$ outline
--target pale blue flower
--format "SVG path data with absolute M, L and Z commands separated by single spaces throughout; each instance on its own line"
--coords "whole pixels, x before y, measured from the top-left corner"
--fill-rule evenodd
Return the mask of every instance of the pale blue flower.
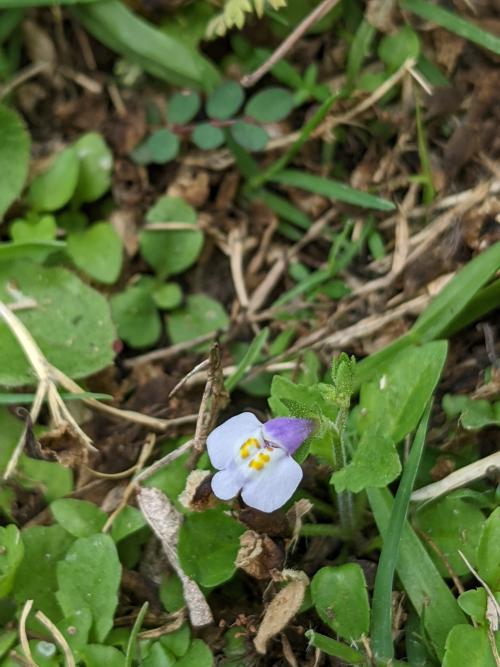
M 303 476 L 301 467 L 291 456 L 311 433 L 314 425 L 312 421 L 304 419 L 281 417 L 270 420 L 263 424 L 252 413 L 246 412 L 229 419 L 214 430 L 207 438 L 207 449 L 212 464 L 218 471 L 212 479 L 212 490 L 219 499 L 228 500 L 241 493 L 244 502 L 249 506 L 264 512 L 271 512 L 282 506 L 293 495 Z

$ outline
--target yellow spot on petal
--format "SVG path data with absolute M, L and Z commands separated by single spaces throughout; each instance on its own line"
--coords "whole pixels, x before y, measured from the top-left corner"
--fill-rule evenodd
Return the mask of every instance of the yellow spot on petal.
M 270 461 L 270 455 L 264 452 L 260 452 L 253 460 L 249 462 L 249 467 L 255 470 L 260 470 L 264 468 L 266 464 Z
M 260 449 L 259 441 L 255 438 L 249 438 L 240 448 L 240 454 L 241 458 L 245 459 L 249 457 L 251 453 L 251 449 L 254 448 Z

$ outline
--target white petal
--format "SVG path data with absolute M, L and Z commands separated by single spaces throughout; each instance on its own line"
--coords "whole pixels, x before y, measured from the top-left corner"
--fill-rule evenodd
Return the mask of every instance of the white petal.
M 216 473 L 213 478 L 211 484 L 213 493 L 221 500 L 228 500 L 238 495 L 241 488 L 241 483 L 239 483 L 238 476 L 234 475 L 233 471 L 229 470 L 223 470 Z
M 276 452 L 269 464 L 255 474 L 243 484 L 242 497 L 247 505 L 264 512 L 272 512 L 286 503 L 293 494 L 301 481 L 303 474 L 301 467 L 293 458 L 281 450 L 275 450 Z
M 215 468 L 220 470 L 228 466 L 229 462 L 234 458 L 239 447 L 249 438 L 255 434 L 255 431 L 261 427 L 261 423 L 253 413 L 246 412 L 235 416 L 229 419 L 211 432 L 207 439 L 207 447 L 209 456 L 212 464 Z

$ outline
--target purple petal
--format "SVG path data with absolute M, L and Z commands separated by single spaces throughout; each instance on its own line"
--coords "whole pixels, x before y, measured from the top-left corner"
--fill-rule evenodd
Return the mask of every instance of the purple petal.
M 298 463 L 282 450 L 277 450 L 268 465 L 244 483 L 242 493 L 242 498 L 247 505 L 264 512 L 272 512 L 286 503 L 295 491 L 303 476 L 302 469 Z
M 291 455 L 294 453 L 312 432 L 314 428 L 314 424 L 313 420 L 285 417 L 279 417 L 266 422 L 263 426 L 263 433 L 266 440 L 284 449 Z
M 238 448 L 261 427 L 261 423 L 256 416 L 249 412 L 245 412 L 230 418 L 211 432 L 207 439 L 207 448 L 211 463 L 215 468 L 220 470 L 227 467 L 234 457 Z

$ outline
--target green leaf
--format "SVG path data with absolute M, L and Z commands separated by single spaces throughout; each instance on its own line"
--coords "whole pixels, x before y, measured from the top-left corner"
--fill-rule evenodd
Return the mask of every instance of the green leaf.
M 191 631 L 188 623 L 185 623 L 177 630 L 162 636 L 160 639 L 161 644 L 170 651 L 177 657 L 183 657 L 187 652 L 191 642 Z
M 266 147 L 269 137 L 269 136 L 263 128 L 253 124 L 242 121 L 237 121 L 230 129 L 231 134 L 237 143 L 244 148 L 250 151 L 259 151 Z
M 335 487 L 337 493 L 347 490 L 357 493 L 368 487 L 384 487 L 396 478 L 401 470 L 401 463 L 393 440 L 381 433 L 371 433 L 365 430 L 356 449 L 352 460 L 347 466 L 333 473 L 331 480 Z
M 149 604 L 146 600 L 143 604 L 137 616 L 131 631 L 127 645 L 126 654 L 125 667 L 132 667 L 136 653 L 138 652 L 138 635 L 144 621 L 148 608 Z
M 188 123 L 195 117 L 199 110 L 201 105 L 201 100 L 199 95 L 193 91 L 176 92 L 168 101 L 167 112 L 167 119 L 170 124 L 181 125 Z
M 495 667 L 496 664 L 488 637 L 487 632 L 485 628 L 475 628 L 469 625 L 460 624 L 455 626 L 449 633 L 446 643 L 446 650 L 441 667 Z
M 403 529 L 399 549 L 399 554 L 396 570 L 399 578 L 413 606 L 423 621 L 430 640 L 440 659 L 443 657 L 446 638 L 451 628 L 458 623 L 466 623 L 466 618 L 459 608 L 454 596 L 442 578 L 426 550 L 410 526 L 406 523 Z M 383 539 L 386 537 L 390 518 L 394 509 L 394 501 L 389 489 L 368 488 L 367 494 L 375 520 Z
M 174 37 L 146 22 L 117 0 L 109 0 L 91 5 L 74 7 L 73 12 L 86 29 L 99 41 L 103 43 L 109 48 L 119 53 L 126 59 L 138 65 L 148 73 L 171 84 L 183 87 L 211 90 L 217 83 L 220 77 L 214 66 L 194 48 L 188 46 L 181 37 Z
M 246 105 L 244 114 L 260 122 L 265 123 L 278 122 L 286 118 L 290 113 L 293 107 L 293 97 L 289 91 L 280 87 L 269 87 L 262 90 L 253 95 Z
M 336 640 L 321 634 L 312 630 L 308 630 L 305 634 L 311 645 L 317 648 L 328 655 L 339 658 L 344 663 L 351 665 L 362 664 L 366 664 L 366 656 L 362 654 L 350 647 Z
M 154 301 L 158 308 L 169 310 L 177 307 L 181 304 L 183 296 L 181 287 L 176 283 L 167 283 L 161 284 L 154 288 L 151 294 Z
M 299 170 L 285 169 L 271 176 L 269 180 L 287 186 L 296 187 L 346 203 L 364 208 L 370 208 L 383 211 L 392 211 L 395 207 L 393 203 L 386 200 L 355 189 L 342 183 L 329 179 L 304 172 Z
M 225 135 L 221 128 L 213 126 L 209 123 L 201 123 L 195 127 L 191 136 L 192 142 L 201 150 L 212 150 L 221 146 L 225 141 Z
M 0 180 L 0 221 L 7 210 L 21 192 L 27 176 L 30 153 L 30 138 L 20 117 L 16 112 L 0 104 L 0 172 L 3 176 Z
M 0 299 L 9 301 L 8 285 L 14 281 L 24 297 L 35 299 L 36 307 L 21 311 L 17 314 L 30 332 L 50 362 L 64 373 L 75 378 L 83 377 L 94 373 L 108 365 L 114 358 L 113 343 L 115 335 L 108 304 L 104 296 L 83 283 L 77 276 L 62 268 L 45 268 L 26 261 L 13 264 L 0 265 Z M 0 323 L 0 384 L 15 386 L 34 383 L 33 372 L 18 342 L 4 323 Z
M 78 204 L 94 202 L 103 196 L 110 188 L 113 165 L 113 156 L 108 146 L 100 134 L 91 132 L 84 135 L 74 144 L 80 163 L 79 175 L 74 195 L 74 199 Z
M 447 353 L 447 342 L 437 341 L 419 347 L 410 346 L 400 352 L 383 367 L 379 368 L 372 381 L 363 386 L 360 393 L 360 406 L 359 429 L 361 433 L 381 432 L 398 443 L 415 428 L 439 380 Z
M 48 6 L 52 6 L 52 0 L 0 0 L 0 9 L 5 9 L 27 7 Z M 58 0 L 60 5 L 72 5 L 78 3 L 84 3 L 97 2 L 101 0 Z
M 0 410 L 0 473 L 3 473 L 9 461 L 24 427 L 23 422 L 13 416 L 10 411 L 2 407 Z
M 476 588 L 478 589 L 468 590 L 460 594 L 458 598 L 458 603 L 461 609 L 477 623 L 481 625 L 484 625 L 486 621 L 486 615 L 488 594 L 484 588 Z
M 147 524 L 142 513 L 137 508 L 127 505 L 118 515 L 113 522 L 111 530 L 111 535 L 116 544 L 117 543 L 144 528 Z
M 123 254 L 121 239 L 111 224 L 106 222 L 99 222 L 83 231 L 69 234 L 67 240 L 67 251 L 75 266 L 94 279 L 105 284 L 113 284 L 119 277 L 122 265 Z
M 462 576 L 468 574 L 469 570 L 459 553 L 461 550 L 474 568 L 476 564 L 476 557 L 480 535 L 485 519 L 481 510 L 465 500 L 451 494 L 421 508 L 414 516 L 414 525 L 431 539 L 457 575 Z M 446 577 L 449 573 L 444 564 L 441 557 L 429 546 L 429 553 L 441 574 Z
M 443 8 L 427 0 L 402 0 L 401 5 L 402 8 L 413 13 L 427 21 L 430 21 L 482 47 L 490 50 L 500 56 L 500 38 L 497 36 L 475 25 L 472 22 L 462 18 L 456 13 Z
M 483 400 L 472 400 L 468 399 L 460 417 L 460 421 L 463 427 L 468 430 L 477 430 L 489 426 L 500 426 L 500 401 L 493 403 Z
M 212 667 L 214 663 L 213 655 L 206 643 L 200 639 L 194 639 L 186 654 L 175 663 L 175 667 L 192 667 L 196 664 L 196 667 Z
M 159 276 L 166 277 L 183 272 L 195 262 L 201 252 L 204 237 L 202 232 L 198 230 L 146 231 L 141 232 L 139 240 L 143 257 Z M 146 217 L 147 223 L 164 222 L 177 222 L 193 224 L 198 220 L 195 210 L 181 198 L 177 197 L 164 196 L 159 199 L 153 207 L 149 209 Z
M 104 665 L 107 667 L 125 667 L 125 655 L 120 651 L 112 646 L 108 646 L 95 644 L 88 644 L 81 652 L 86 667 L 103 667 Z
M 211 587 L 216 586 L 231 578 L 236 569 L 235 561 L 239 548 L 239 539 L 245 529 L 240 523 L 216 509 L 188 515 L 180 529 L 179 535 L 178 554 L 183 569 L 186 574 L 203 586 Z
M 155 343 L 161 332 L 161 320 L 154 302 L 148 290 L 140 285 L 133 285 L 122 292 L 111 297 L 110 302 L 113 319 L 116 324 L 118 336 L 133 348 L 139 348 L 148 347 Z
M 149 162 L 157 164 L 164 164 L 176 158 L 179 152 L 180 144 L 178 137 L 168 129 L 162 128 L 152 133 L 145 142 L 145 147 L 149 154 L 150 158 Z
M 100 532 L 106 521 L 107 515 L 96 505 L 89 501 L 73 499 L 58 499 L 50 505 L 50 509 L 54 518 L 67 532 L 76 537 L 88 537 L 96 533 Z
M 67 245 L 63 242 L 53 241 L 31 241 L 29 242 L 0 243 L 0 263 L 11 262 L 22 259 L 27 259 L 39 263 L 43 263 L 50 255 L 60 251 Z
M 69 550 L 64 560 L 57 565 L 57 580 L 59 589 L 56 595 L 63 612 L 67 615 L 74 613 L 82 606 L 86 606 L 91 610 L 93 618 L 92 634 L 100 643 L 104 640 L 112 627 L 114 614 L 118 601 L 118 593 L 121 575 L 121 568 L 115 545 L 110 536 L 101 534 L 89 537 L 78 539 Z
M 226 120 L 232 117 L 239 111 L 244 99 L 244 93 L 242 87 L 234 81 L 227 81 L 218 86 L 209 96 L 206 103 L 206 113 L 211 118 L 219 120 Z
M 24 557 L 24 545 L 19 531 L 15 525 L 11 524 L 5 527 L 0 527 L 0 598 L 6 597 L 11 591 L 16 573 Z
M 24 558 L 17 571 L 14 586 L 14 598 L 20 606 L 30 599 L 34 600 L 34 607 L 44 613 L 55 623 L 62 618 L 62 614 L 56 599 L 57 581 L 56 568 L 57 564 L 64 556 L 74 540 L 69 534 L 58 525 L 52 526 L 35 526 L 26 528 L 21 532 L 25 550 Z
M 34 221 L 19 219 L 14 221 L 10 227 L 10 235 L 14 242 L 24 242 L 51 241 L 55 240 L 57 229 L 57 225 L 55 219 L 52 215 L 45 215 Z
M 18 470 L 21 476 L 19 482 L 23 488 L 30 490 L 36 489 L 42 496 L 47 503 L 49 503 L 72 492 L 73 488 L 73 475 L 71 469 L 63 466 L 55 462 L 33 459 L 24 455 L 19 459 Z
M 141 662 L 141 667 L 173 667 L 177 664 L 174 656 L 157 641 L 152 644 L 145 658 Z
M 85 647 L 88 643 L 88 638 L 92 623 L 92 615 L 90 611 L 87 607 L 81 607 L 78 611 L 62 619 L 57 625 L 63 635 L 68 643 L 72 651 L 78 651 Z
M 77 151 L 74 147 L 70 146 L 54 156 L 50 165 L 31 182 L 28 195 L 28 202 L 35 209 L 41 211 L 55 211 L 63 207 L 71 200 L 78 182 L 80 167 L 80 163 Z
M 226 312 L 220 303 L 205 295 L 201 294 L 192 294 L 187 297 L 186 304 L 183 308 L 173 312 L 166 316 L 167 329 L 172 342 L 177 343 L 191 340 L 208 333 L 226 329 L 229 325 L 229 319 Z
M 313 601 L 317 611 L 322 620 L 340 636 L 349 641 L 355 641 L 368 632 L 370 617 L 370 611 L 366 583 L 363 571 L 359 565 L 353 563 L 350 563 L 335 567 L 322 567 L 314 576 L 311 583 L 311 592 Z
M 500 507 L 493 511 L 484 524 L 480 538 L 477 553 L 477 561 L 479 574 L 494 591 L 500 591 Z
M 381 61 L 387 66 L 390 71 L 395 71 L 401 67 L 406 60 L 410 59 L 418 60 L 420 52 L 420 41 L 416 32 L 410 26 L 406 25 L 392 34 L 384 35 L 379 44 L 378 51 L 378 55 Z

